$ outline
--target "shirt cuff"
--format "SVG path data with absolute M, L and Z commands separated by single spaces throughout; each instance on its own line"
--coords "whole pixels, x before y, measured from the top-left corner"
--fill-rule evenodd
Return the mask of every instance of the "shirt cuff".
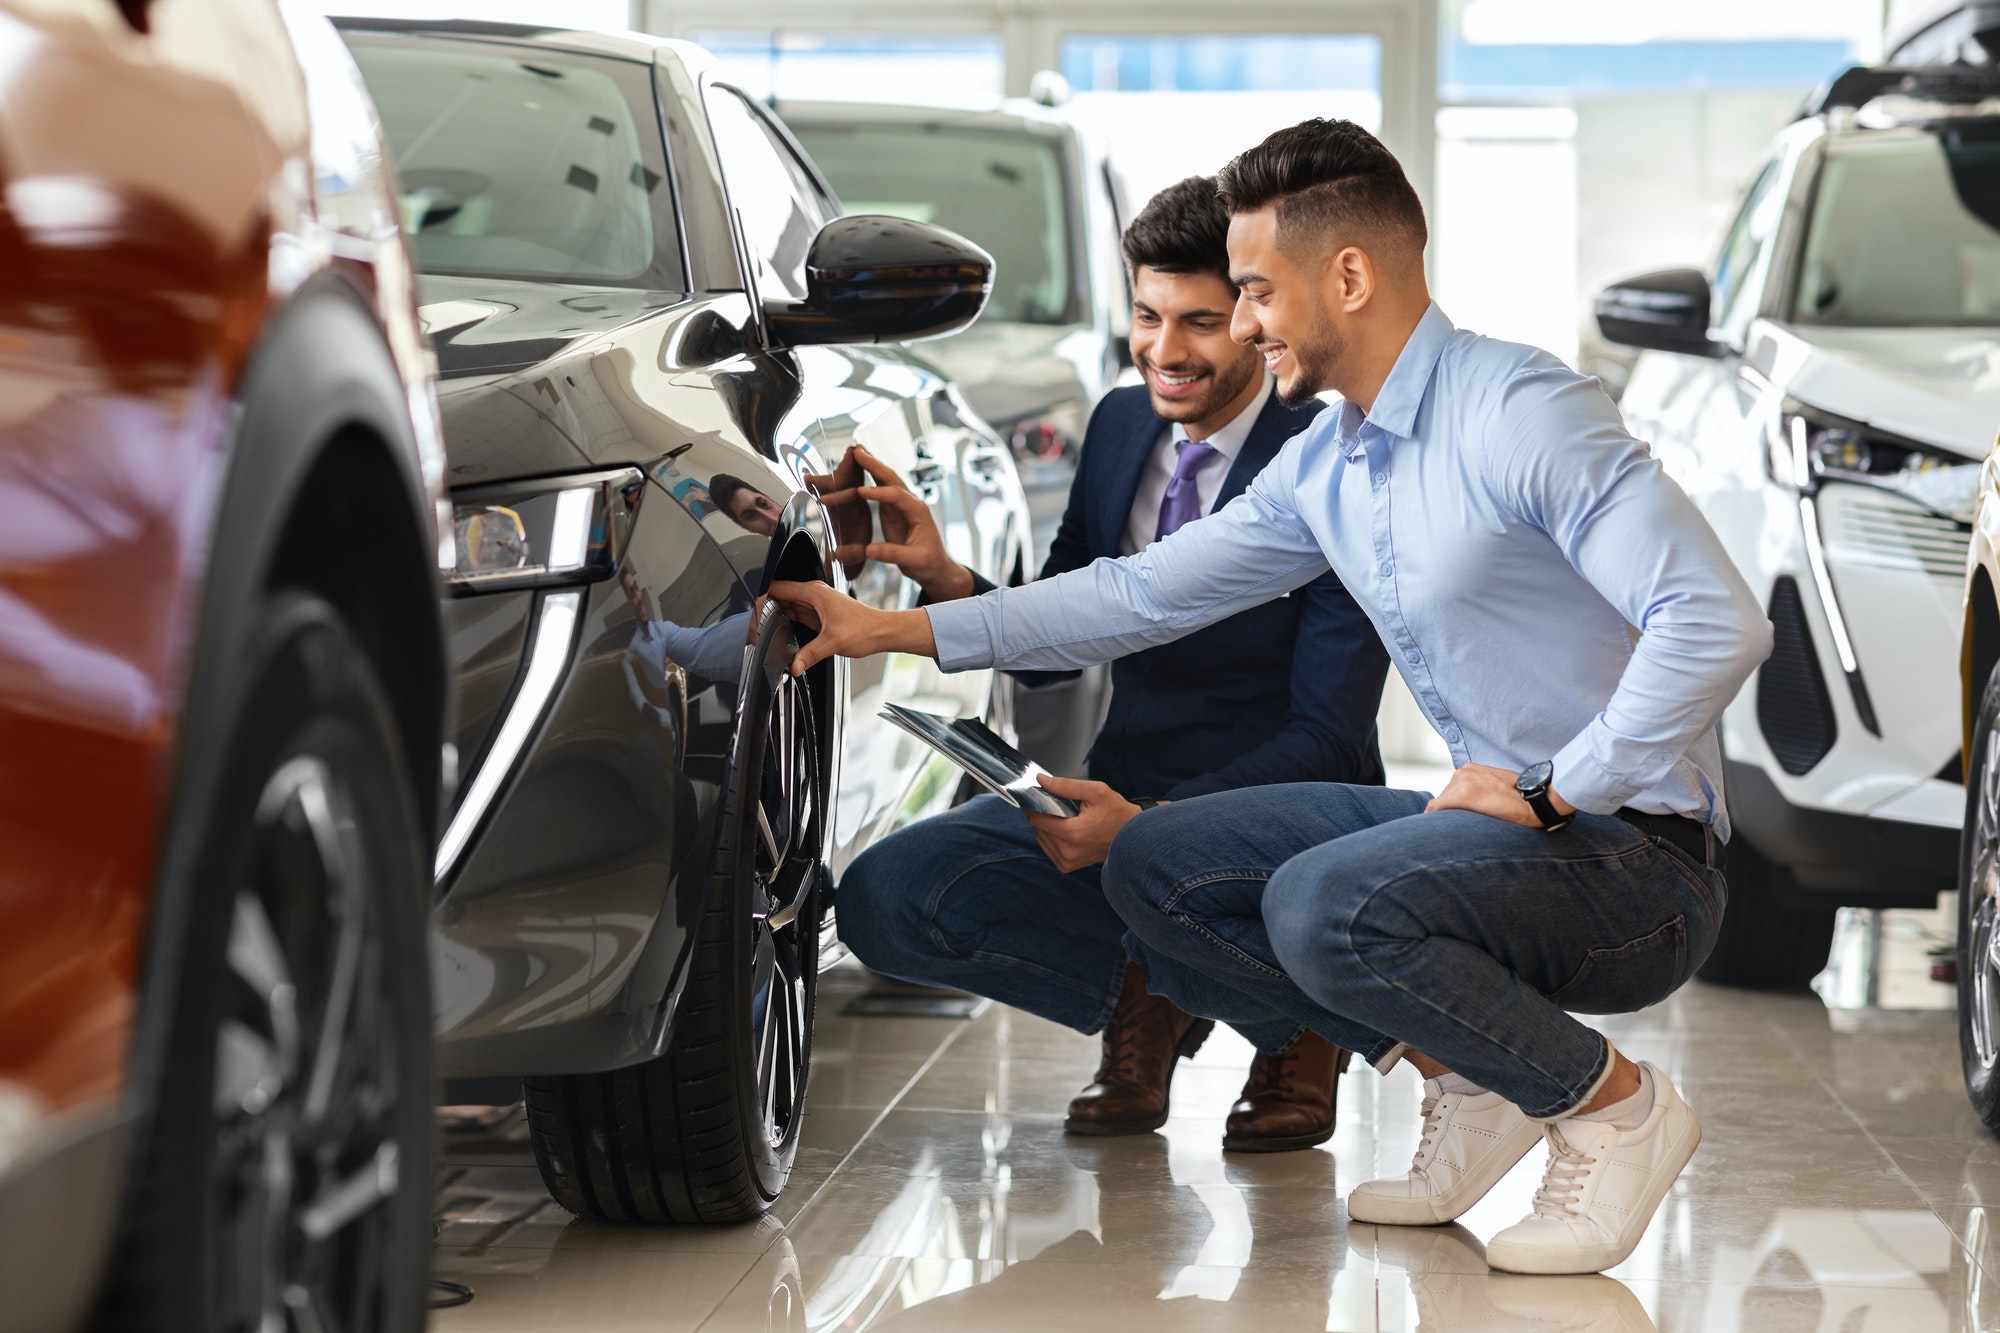
M 935 604 L 923 608 L 929 618 L 936 649 L 936 660 L 943 671 L 952 672 L 991 667 L 994 663 L 992 637 L 979 596 Z
M 1589 813 L 1612 814 L 1624 806 L 1640 789 L 1609 769 L 1596 755 L 1591 736 L 1598 724 L 1594 723 L 1552 757 L 1554 791 L 1572 806 Z

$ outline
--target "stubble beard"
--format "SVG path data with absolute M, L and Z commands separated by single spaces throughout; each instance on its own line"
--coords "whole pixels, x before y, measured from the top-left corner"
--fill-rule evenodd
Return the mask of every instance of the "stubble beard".
M 1313 401 L 1331 382 L 1333 369 L 1345 353 L 1345 340 L 1322 313 L 1305 341 L 1286 344 L 1293 363 L 1293 375 L 1280 381 L 1277 391 L 1281 401 L 1288 406 L 1299 407 Z

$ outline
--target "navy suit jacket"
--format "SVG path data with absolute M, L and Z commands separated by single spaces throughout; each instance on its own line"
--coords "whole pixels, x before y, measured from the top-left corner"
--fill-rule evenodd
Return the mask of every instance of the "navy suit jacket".
M 1169 643 L 1127 656 L 1112 664 L 1112 693 L 1106 719 L 1088 756 L 1089 775 L 1129 797 L 1176 799 L 1254 785 L 1306 781 L 1378 784 L 1385 780 L 1374 726 L 1389 661 L 1374 627 L 1331 571 L 1299 589 Z M 1040 577 L 1047 578 L 1118 554 L 1142 472 L 1167 423 L 1153 413 L 1146 388 L 1134 385 L 1107 393 L 1090 417 L 1067 508 Z M 1270 396 L 1215 498 L 1216 510 L 1243 492 L 1289 438 L 1306 428 L 1324 405 L 1287 406 Z M 1058 673 L 1019 672 L 1025 683 L 1060 678 Z

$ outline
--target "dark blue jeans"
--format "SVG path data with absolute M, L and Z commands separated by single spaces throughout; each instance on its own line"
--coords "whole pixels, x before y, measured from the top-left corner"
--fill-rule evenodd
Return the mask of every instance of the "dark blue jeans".
M 1127 949 L 1148 968 L 1152 988 L 1189 1012 L 1249 1028 L 1302 1024 L 1380 1065 L 1405 1043 L 1544 1119 L 1565 1114 L 1587 1099 L 1605 1073 L 1609 1046 L 1569 1013 L 1626 1013 L 1663 1000 L 1689 978 L 1713 946 L 1726 892 L 1721 874 L 1611 816 L 1583 815 L 1555 834 L 1464 811 L 1423 813 L 1427 793 L 1334 784 L 1291 784 L 1213 794 L 1148 810 L 1122 828 L 1103 867 L 1104 895 L 1133 930 Z
M 958 988 L 989 997 L 1088 1034 L 1100 1031 L 1115 1009 L 1128 963 L 1126 923 L 1106 903 L 1098 866 L 1063 873 L 1042 853 L 1022 812 L 996 796 L 982 795 L 944 814 L 909 826 L 865 850 L 841 877 L 836 900 L 840 936 L 859 960 L 878 973 L 921 984 Z M 1261 1050 L 1278 1052 L 1299 1035 L 1301 1023 L 1281 1017 L 1235 1024 Z
M 1065 874 L 1041 851 L 1022 812 L 997 796 L 982 795 L 944 814 L 918 822 L 869 847 L 841 876 L 836 901 L 840 937 L 864 964 L 879 973 L 920 984 L 956 988 L 984 995 L 1089 1034 L 1101 1029 L 1115 1007 L 1128 961 L 1123 942 L 1127 927 L 1105 902 L 1097 866 Z

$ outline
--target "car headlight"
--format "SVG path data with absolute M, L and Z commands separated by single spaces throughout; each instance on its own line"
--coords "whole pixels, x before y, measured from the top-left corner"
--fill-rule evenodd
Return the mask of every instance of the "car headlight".
M 1787 400 L 1781 412 L 1778 431 L 1771 441 L 1767 463 L 1772 477 L 1810 495 L 1825 479 L 1867 485 L 1895 493 L 1945 518 L 1968 524 L 1973 520 L 1979 488 L 1980 463 L 1943 449 L 1909 441 Z
M 465 488 L 452 494 L 454 562 L 445 579 L 453 593 L 463 595 L 531 587 L 596 582 L 613 576 L 645 487 L 644 474 L 634 467 Z

